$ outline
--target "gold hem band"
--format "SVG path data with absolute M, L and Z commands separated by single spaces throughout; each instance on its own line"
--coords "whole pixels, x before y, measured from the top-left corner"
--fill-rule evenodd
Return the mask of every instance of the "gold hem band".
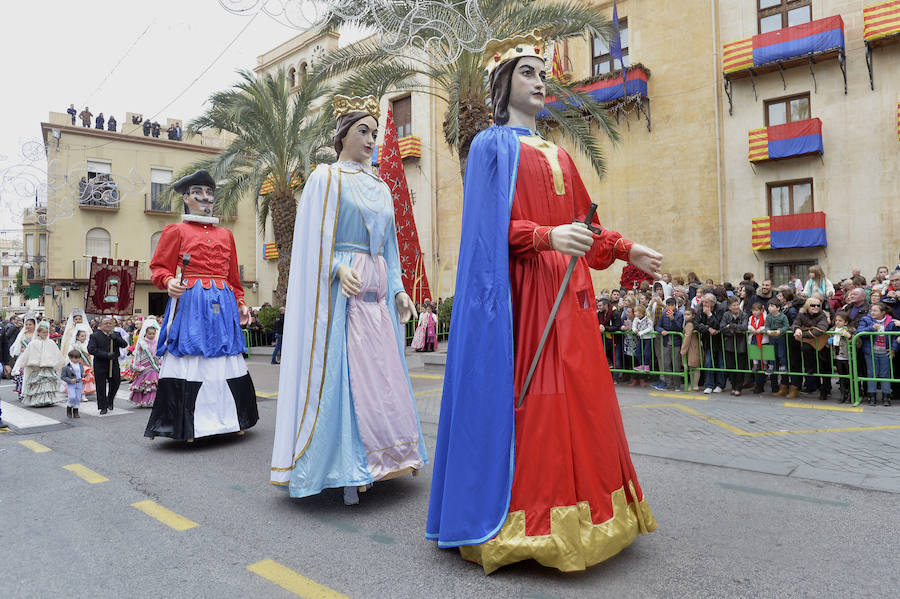
M 550 509 L 551 531 L 550 535 L 530 536 L 525 535 L 525 510 L 508 513 L 506 522 L 496 536 L 483 544 L 459 547 L 462 558 L 480 564 L 488 574 L 505 565 L 529 559 L 533 559 L 545 566 L 557 568 L 562 571 L 579 571 L 610 558 L 632 543 L 638 533 L 645 534 L 656 529 L 657 524 L 646 500 L 627 502 L 625 486 L 611 493 L 613 517 L 600 524 L 593 524 L 589 504 L 585 500 L 575 505 L 554 507 Z M 634 494 L 631 481 L 629 481 L 629 491 Z

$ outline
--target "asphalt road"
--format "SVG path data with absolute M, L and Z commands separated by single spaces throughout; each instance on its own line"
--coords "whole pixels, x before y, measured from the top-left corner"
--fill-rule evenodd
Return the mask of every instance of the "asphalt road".
M 506 567 L 489 576 L 453 551 L 439 550 L 423 537 L 431 473 L 376 484 L 355 507 L 343 506 L 339 490 L 300 500 L 289 498 L 284 489 L 267 484 L 275 412 L 278 369 L 255 355 L 250 368 L 260 394 L 260 423 L 243 437 L 229 436 L 184 444 L 141 437 L 149 411 L 117 409 L 115 416 L 67 421 L 63 405 L 30 411 L 58 420 L 60 424 L 0 433 L 0 598 L 88 597 L 330 597 L 465 597 L 897 597 L 900 581 L 897 566 L 900 526 L 900 494 L 817 480 L 797 475 L 797 467 L 781 473 L 760 452 L 779 452 L 774 443 L 784 440 L 784 460 L 801 462 L 834 446 L 846 454 L 850 437 L 875 457 L 898 451 L 900 432 L 884 422 L 900 423 L 900 411 L 852 413 L 854 430 L 802 434 L 750 437 L 730 431 L 761 432 L 745 422 L 747 412 L 770 418 L 838 418 L 830 412 L 786 408 L 774 401 L 729 402 L 722 398 L 662 397 L 630 388 L 618 388 L 637 473 L 660 527 L 611 560 L 578 574 L 563 574 L 529 562 Z M 442 372 L 437 366 L 411 369 L 429 451 L 433 449 Z M 7 381 L 2 381 L 0 400 L 15 404 Z M 883 473 L 866 466 L 884 479 L 897 466 L 886 456 Z M 844 457 L 820 472 L 843 468 Z M 138 508 L 156 513 L 160 507 L 170 511 L 155 518 Z M 815 424 L 789 423 L 809 432 Z

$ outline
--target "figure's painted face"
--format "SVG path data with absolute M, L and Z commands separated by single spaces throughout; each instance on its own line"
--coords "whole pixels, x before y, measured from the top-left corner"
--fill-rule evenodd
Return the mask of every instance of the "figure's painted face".
M 152 340 L 156 338 L 157 333 L 157 329 L 152 327 L 151 327 L 146 330 L 145 334 L 145 338 L 148 340 Z
M 79 324 L 83 322 L 83 317 L 80 315 L 74 315 L 73 319 L 73 323 L 75 324 Z
M 375 147 L 378 131 L 378 122 L 373 116 L 366 116 L 355 122 L 349 129 L 342 139 L 342 149 L 340 159 L 366 164 L 370 159 Z
M 519 60 L 511 77 L 509 99 L 508 104 L 509 108 L 533 117 L 544 108 L 546 89 L 545 85 L 546 73 L 543 60 L 533 57 L 526 57 Z
M 183 195 L 183 200 L 187 208 L 189 214 L 193 214 L 203 216 L 211 216 L 215 200 L 213 187 L 196 185 L 190 187 L 189 192 Z
M 86 340 L 86 336 L 87 336 L 85 331 L 79 331 L 76 335 L 76 341 L 82 343 Z

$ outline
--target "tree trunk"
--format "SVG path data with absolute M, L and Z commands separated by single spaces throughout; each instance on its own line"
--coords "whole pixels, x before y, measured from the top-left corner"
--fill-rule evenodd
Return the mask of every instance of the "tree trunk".
M 271 203 L 271 213 L 275 242 L 278 252 L 278 274 L 277 285 L 273 299 L 273 304 L 280 307 L 285 305 L 289 276 L 293 237 L 293 233 L 297 210 L 297 203 L 291 192 L 287 194 L 278 196 Z

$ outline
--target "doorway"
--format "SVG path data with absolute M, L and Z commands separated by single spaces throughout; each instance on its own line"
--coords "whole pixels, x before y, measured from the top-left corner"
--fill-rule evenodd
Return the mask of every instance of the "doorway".
M 167 293 L 159 292 L 148 292 L 148 314 L 158 317 L 161 320 L 164 315 L 169 297 Z

